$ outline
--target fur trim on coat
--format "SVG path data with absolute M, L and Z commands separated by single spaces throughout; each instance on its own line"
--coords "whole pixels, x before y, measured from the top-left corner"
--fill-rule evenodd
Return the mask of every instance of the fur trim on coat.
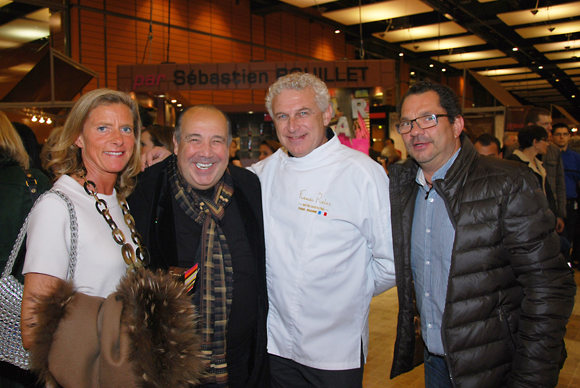
M 196 328 L 196 316 L 194 308 L 184 286 L 170 275 L 158 271 L 140 270 L 124 277 L 117 288 L 117 292 L 104 299 L 75 292 L 71 283 L 64 283 L 48 296 L 35 298 L 37 323 L 33 330 L 34 345 L 30 348 L 32 368 L 49 387 L 62 386 L 66 388 L 165 387 L 187 387 L 198 382 L 203 369 L 199 356 L 200 341 Z

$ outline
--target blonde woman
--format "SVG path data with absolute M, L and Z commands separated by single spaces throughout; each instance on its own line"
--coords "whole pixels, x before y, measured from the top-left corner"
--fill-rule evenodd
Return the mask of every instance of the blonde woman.
M 24 269 L 25 278 L 21 315 L 21 331 L 24 348 L 30 348 L 32 368 L 48 386 L 77 387 L 184 387 L 195 384 L 202 367 L 198 357 L 199 339 L 194 329 L 195 311 L 184 287 L 169 275 L 141 270 L 149 261 L 125 199 L 133 191 L 136 176 L 140 171 L 140 122 L 137 102 L 124 93 L 107 89 L 99 89 L 87 93 L 75 103 L 64 126 L 51 134 L 43 152 L 44 167 L 54 175 L 54 189 L 66 194 L 75 207 L 77 226 L 77 248 L 72 250 L 69 212 L 63 200 L 53 192 L 42 198 L 31 212 Z M 73 279 L 67 279 L 71 252 L 77 252 Z
M 74 283 L 78 290 L 88 295 L 106 297 L 113 292 L 128 267 L 121 254 L 121 246 L 112 238 L 110 226 L 96 208 L 97 198 L 105 201 L 111 217 L 126 238 L 123 244 L 129 244 L 135 252 L 138 248 L 131 238 L 131 230 L 125 221 L 121 205 L 123 198 L 133 190 L 134 177 L 140 170 L 139 134 L 140 130 L 137 103 L 124 93 L 103 89 L 99 89 L 86 94 L 75 104 L 63 128 L 57 129 L 43 150 L 44 168 L 55 177 L 54 187 L 68 196 L 74 204 L 78 221 L 78 256 L 75 273 Z M 22 315 L 22 322 L 34 322 L 34 314 L 30 307 L 30 295 L 42 295 L 67 279 L 70 246 L 69 227 L 69 214 L 64 202 L 54 194 L 43 198 L 32 212 L 28 232 L 26 260 L 23 271 L 25 275 Z M 30 347 L 29 324 L 22 324 L 22 331 L 24 348 Z

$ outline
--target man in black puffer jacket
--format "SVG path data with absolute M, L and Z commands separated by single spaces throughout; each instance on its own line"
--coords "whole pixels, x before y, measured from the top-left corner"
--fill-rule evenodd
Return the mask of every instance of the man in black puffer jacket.
M 547 200 L 536 179 L 527 167 L 490 157 L 481 157 L 463 131 L 464 123 L 458 98 L 449 87 L 422 81 L 410 88 L 398 107 L 401 121 L 397 125 L 411 157 L 405 164 L 389 166 L 394 248 L 399 302 L 399 317 L 391 378 L 411 370 L 422 357 L 418 350 L 424 345 L 426 388 L 435 387 L 555 387 L 565 352 L 563 340 L 568 319 L 572 311 L 576 288 L 571 270 L 559 252 L 559 241 L 555 231 L 555 216 L 549 211 Z M 414 332 L 414 301 L 415 295 L 423 339 Z

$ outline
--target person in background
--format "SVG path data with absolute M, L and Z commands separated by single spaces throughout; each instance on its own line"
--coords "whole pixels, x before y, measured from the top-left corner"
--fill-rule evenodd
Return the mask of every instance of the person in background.
M 199 310 L 199 327 L 202 337 L 202 360 L 207 373 L 202 379 L 203 387 L 270 387 L 268 360 L 266 349 L 266 318 L 268 309 L 261 195 L 260 184 L 256 176 L 247 170 L 228 164 L 229 158 L 228 146 L 232 140 L 231 123 L 225 114 L 213 106 L 199 105 L 187 109 L 179 117 L 174 135 L 175 154 L 145 170 L 139 177 L 137 187 L 128 200 L 137 226 L 151 255 L 151 267 L 163 269 L 184 277 L 185 282 L 191 289 L 194 304 Z
M 505 133 L 503 137 L 503 147 L 500 149 L 503 156 L 505 158 L 508 156 L 506 152 L 509 148 L 509 153 L 513 152 L 514 151 L 512 150 L 517 148 L 517 146 L 513 146 L 517 141 L 517 134 L 509 134 Z
M 517 141 L 517 135 L 513 134 L 505 134 L 503 138 L 503 141 L 504 147 L 508 147 L 516 143 Z
M 274 140 L 264 140 L 260 145 L 259 149 L 260 153 L 259 159 L 260 161 L 266 158 L 274 153 L 280 148 L 283 146 L 278 142 Z
M 490 134 L 482 134 L 475 140 L 474 146 L 479 153 L 484 156 L 490 156 L 498 158 L 503 158 L 503 154 L 502 154 L 499 140 L 494 136 Z
M 557 218 L 556 232 L 561 233 L 564 229 L 564 220 L 567 216 L 566 211 L 566 186 L 563 166 L 560 149 L 554 143 L 549 143 L 546 153 L 541 159 L 547 175 L 547 179 L 554 195 L 556 203 L 556 210 L 555 214 Z M 526 126 L 531 125 L 537 125 L 543 127 L 550 136 L 552 128 L 552 119 L 551 114 L 548 110 L 540 108 L 532 108 L 526 113 L 525 120 Z
M 575 152 L 580 154 L 580 136 L 572 136 L 568 142 L 567 147 L 567 149 Z
M 383 151 L 387 150 L 385 149 L 391 147 L 395 149 L 399 156 L 399 158 L 400 160 L 402 155 L 401 151 L 400 151 L 396 149 L 394 140 L 391 138 L 387 138 L 384 142 L 384 147 L 382 151 Z M 382 152 L 381 153 L 382 155 Z
M 342 145 L 334 132 L 328 127 L 332 114 L 328 89 L 320 79 L 311 74 L 296 72 L 280 78 L 270 87 L 266 99 L 266 107 L 275 125 L 277 137 L 289 153 L 279 152 L 251 166 L 261 181 L 264 214 L 268 294 L 270 305 L 268 317 L 268 347 L 273 387 L 281 388 L 296 387 L 361 387 L 369 337 L 368 318 L 371 298 L 395 285 L 389 202 L 387 194 L 390 181 L 382 168 L 366 155 Z
M 12 124 L 20 136 L 22 140 L 25 149 L 31 159 L 31 163 L 30 167 L 38 170 L 42 169 L 40 157 L 40 148 L 36 136 L 30 127 L 22 123 L 12 122 Z
M 396 163 L 401 159 L 400 157 L 400 153 L 393 147 L 395 146 L 388 146 L 383 148 L 383 149 L 380 156 L 377 161 L 380 162 L 383 167 L 387 173 L 388 175 L 388 166 L 392 164 Z
M 40 170 L 30 168 L 30 158 L 19 135 L 5 114 L 0 111 L 0 231 L 0 273 L 3 271 L 17 237 L 20 229 L 36 198 L 50 188 L 50 181 Z M 6 362 L 0 362 L 0 388 L 14 388 L 33 387 L 37 379 L 32 373 L 23 370 Z M 22 283 L 24 279 L 22 272 L 25 250 L 21 249 L 13 269 L 14 276 Z M 28 173 L 32 174 L 30 178 L 26 177 Z
M 544 168 L 546 169 L 547 179 L 554 195 L 556 205 L 555 212 L 557 219 L 556 232 L 561 233 L 564 229 L 565 225 L 564 220 L 566 217 L 566 187 L 563 166 L 559 148 L 550 141 L 545 155 L 540 155 L 539 158 L 543 163 Z M 542 108 L 531 108 L 526 114 L 524 120 L 525 126 L 536 125 L 543 127 L 551 137 L 552 123 L 551 113 L 547 110 Z M 506 148 L 504 152 L 504 158 L 509 159 L 512 153 L 521 146 L 517 142 Z
M 568 149 L 568 144 L 570 140 L 571 136 L 569 127 L 563 123 L 557 123 L 552 126 L 553 143 L 558 146 L 561 152 L 561 156 L 564 169 L 566 185 L 566 212 L 567 216 L 565 224 L 564 235 L 568 242 L 572 244 L 572 249 L 574 250 L 573 242 L 578 215 L 578 185 L 580 182 L 580 154 Z M 578 244 L 575 248 L 580 250 Z
M 153 118 L 149 113 L 149 111 L 145 108 L 143 106 L 139 105 L 138 107 L 141 126 L 141 128 L 146 128 L 154 124 L 154 122 Z
M 231 139 L 231 143 L 229 145 L 229 164 L 231 164 L 238 167 L 242 167 L 242 165 L 240 159 L 238 155 L 238 144 L 236 140 Z
M 537 180 L 528 167 L 496 158 L 481 157 L 465 133 L 460 100 L 449 87 L 429 82 L 418 82 L 409 89 L 397 107 L 400 120 L 396 127 L 402 137 L 410 157 L 405 163 L 390 166 L 390 191 L 399 312 L 391 379 L 409 371 L 424 358 L 425 387 L 481 388 L 513 386 L 524 387 L 555 387 L 565 355 L 563 336 L 573 307 L 576 288 L 570 268 L 559 252 L 558 236 L 554 231 L 555 220 Z M 415 299 L 422 330 L 416 335 L 415 320 Z
M 555 214 L 557 205 L 552 189 L 546 177 L 546 170 L 542 162 L 536 157 L 539 155 L 545 155 L 549 146 L 548 133 L 544 128 L 536 125 L 529 125 L 522 129 L 518 134 L 518 139 L 519 149 L 514 151 L 508 159 L 522 163 L 528 166 L 534 173 L 538 180 L 540 186 L 546 195 L 549 205 L 550 210 Z
M 143 130 L 141 136 L 141 153 L 142 155 L 146 153 L 155 147 L 163 147 L 169 151 L 173 153 L 173 136 L 174 128 L 169 126 L 164 126 L 156 124 L 153 124 Z

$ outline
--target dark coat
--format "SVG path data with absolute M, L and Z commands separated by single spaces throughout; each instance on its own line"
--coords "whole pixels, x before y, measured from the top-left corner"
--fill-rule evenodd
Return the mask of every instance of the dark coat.
M 26 177 L 25 173 L 18 163 L 12 159 L 7 159 L 0 156 L 0 231 L 0 269 L 3 271 L 20 229 L 24 222 L 33 205 L 29 189 L 26 182 Z M 32 168 L 30 171 L 37 182 L 37 191 L 39 195 L 50 189 L 51 185 L 49 179 L 40 171 Z M 23 247 L 20 252 L 14 267 L 13 273 L 22 283 L 24 279 L 21 273 L 24 258 L 25 248 Z
M 530 169 L 537 179 L 540 185 L 543 189 L 546 195 L 549 204 L 549 208 L 554 214 L 558 214 L 558 205 L 554 193 L 553 189 L 550 184 L 547 175 L 544 181 L 541 175 Z M 528 162 L 526 162 L 521 159 L 515 154 L 511 154 L 507 159 L 521 163 L 528 167 Z
M 132 195 L 127 199 L 138 230 L 142 237 L 149 251 L 151 259 L 151 267 L 165 269 L 171 266 L 178 266 L 178 262 L 174 216 L 172 205 L 172 195 L 167 173 L 168 159 L 149 168 L 139 176 L 138 183 Z M 260 184 L 256 175 L 245 169 L 230 165 L 228 167 L 234 183 L 234 196 L 238 203 L 245 227 L 246 233 L 257 265 L 256 272 L 258 276 L 258 311 L 256 333 L 254 342 L 253 366 L 247 387 L 270 387 L 269 366 L 266 347 L 267 336 L 266 329 L 266 320 L 268 308 L 266 281 L 264 232 Z
M 25 173 L 15 160 L 0 155 L 0 271 L 3 271 L 20 229 L 33 204 L 27 184 Z M 0 362 L 0 388 L 33 387 L 37 376 L 5 362 Z M 31 169 L 32 174 L 37 182 L 37 190 L 40 195 L 50 189 L 51 185 L 48 178 L 39 170 Z M 13 269 L 13 274 L 23 283 L 22 269 L 26 250 L 23 243 Z
M 573 308 L 576 286 L 570 269 L 561 255 L 558 238 L 554 230 L 555 220 L 537 180 L 527 167 L 511 162 L 479 155 L 467 137 L 461 135 L 462 147 L 456 160 L 447 173 L 445 180 L 433 181 L 435 190 L 443 198 L 451 221 L 456 231 L 441 331 L 446 360 L 454 387 L 553 387 L 557 384 L 560 365 L 564 353 L 563 340 L 566 325 Z M 399 307 L 398 325 L 391 378 L 413 369 L 416 345 L 413 304 L 414 292 L 410 255 L 412 222 L 418 186 L 415 181 L 418 166 L 412 159 L 403 164 L 390 167 L 390 192 Z

